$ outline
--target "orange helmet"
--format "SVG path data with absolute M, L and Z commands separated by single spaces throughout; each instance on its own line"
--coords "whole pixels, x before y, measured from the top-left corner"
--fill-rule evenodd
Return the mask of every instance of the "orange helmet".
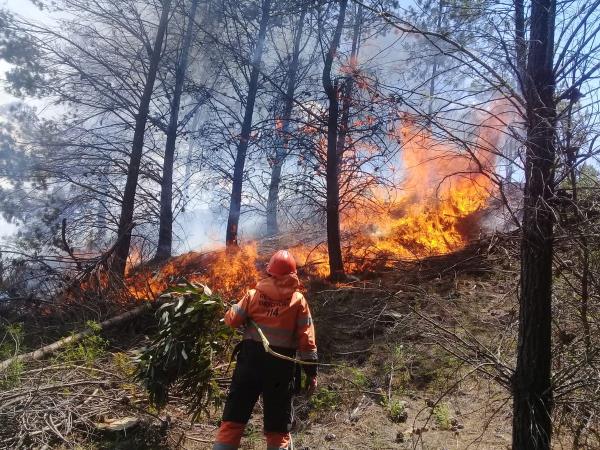
M 273 254 L 267 266 L 267 273 L 273 276 L 282 276 L 294 273 L 296 272 L 296 263 L 293 257 L 289 251 L 285 250 L 279 250 Z

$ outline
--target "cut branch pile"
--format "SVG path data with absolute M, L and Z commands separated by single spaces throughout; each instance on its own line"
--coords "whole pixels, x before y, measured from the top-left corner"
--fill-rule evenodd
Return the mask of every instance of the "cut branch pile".
M 127 376 L 111 369 L 108 361 L 104 361 L 103 368 L 82 366 L 75 364 L 55 364 L 28 370 L 22 374 L 19 385 L 11 389 L 0 391 L 0 448 L 47 448 L 57 442 L 70 446 L 83 436 L 88 437 L 103 428 L 114 419 L 133 416 L 139 421 L 150 421 L 157 425 L 165 421 L 147 411 L 145 397 L 130 384 Z

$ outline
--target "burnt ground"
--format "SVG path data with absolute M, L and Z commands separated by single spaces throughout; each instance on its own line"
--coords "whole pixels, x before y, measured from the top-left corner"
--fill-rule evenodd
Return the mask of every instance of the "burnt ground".
M 325 366 L 320 369 L 319 388 L 311 400 L 302 395 L 295 398 L 296 416 L 293 433 L 295 448 L 307 450 L 376 449 L 499 449 L 510 448 L 511 401 L 503 377 L 515 351 L 517 259 L 515 239 L 511 236 L 495 236 L 476 242 L 459 253 L 409 262 L 397 262 L 395 269 L 375 270 L 354 274 L 350 282 L 334 285 L 316 278 L 305 277 L 306 291 L 317 327 L 319 351 Z M 87 422 L 89 426 L 121 417 L 137 417 L 141 422 L 126 433 L 90 433 L 89 428 L 72 430 L 80 448 L 93 449 L 171 448 L 210 449 L 220 416 L 219 409 L 192 426 L 178 396 L 173 395 L 169 404 L 162 412 L 150 407 L 140 386 L 132 382 L 132 358 L 147 341 L 146 335 L 152 331 L 150 317 L 137 320 L 125 329 L 113 330 L 103 336 L 109 341 L 109 351 L 96 361 L 100 373 L 80 367 L 56 375 L 65 361 L 56 360 L 34 363 L 25 373 L 43 373 L 45 378 L 36 385 L 63 384 L 72 380 L 113 380 L 107 385 L 64 388 L 72 395 L 78 395 L 96 409 Z M 264 449 L 260 401 L 241 444 L 243 449 Z M 74 448 L 70 437 L 61 444 L 61 438 L 51 440 L 49 448 Z M 13 438 L 0 436 L 0 448 L 15 448 Z M 56 399 L 44 399 L 50 407 L 61 407 Z M 47 421 L 47 414 L 40 413 L 38 419 Z M 33 407 L 38 399 L 30 396 Z M 554 441 L 560 449 L 560 438 Z

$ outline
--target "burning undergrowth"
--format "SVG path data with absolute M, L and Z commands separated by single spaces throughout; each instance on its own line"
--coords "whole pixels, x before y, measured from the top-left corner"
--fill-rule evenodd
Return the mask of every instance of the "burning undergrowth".
M 479 127 L 474 141 L 467 145 L 460 143 L 454 144 L 434 138 L 427 128 L 420 129 L 412 122 L 406 121 L 401 129 L 394 133 L 402 142 L 402 171 L 404 175 L 393 189 L 374 191 L 364 206 L 350 209 L 343 214 L 341 228 L 343 239 L 345 267 L 348 272 L 361 272 L 374 268 L 391 268 L 399 261 L 416 260 L 455 252 L 462 249 L 481 233 L 481 219 L 488 211 L 489 203 L 496 193 L 496 187 L 493 176 L 495 161 L 491 149 L 495 148 L 502 136 L 500 118 L 493 116 Z M 328 276 L 327 252 L 325 244 L 311 247 L 301 244 L 291 248 L 302 262 L 322 276 Z
M 391 189 L 371 190 L 366 202 L 342 212 L 343 259 L 348 273 L 360 273 L 374 269 L 387 269 L 395 267 L 399 262 L 417 260 L 459 251 L 481 233 L 481 218 L 487 213 L 490 201 L 495 196 L 497 188 L 493 176 L 495 165 L 494 151 L 502 137 L 502 115 L 493 114 L 471 133 L 471 141 L 453 142 L 436 138 L 428 127 L 419 127 L 409 118 L 405 118 L 400 129 L 392 131 L 389 135 L 402 142 L 401 169 L 402 176 Z M 279 246 L 288 247 L 297 259 L 302 274 L 323 277 L 329 276 L 327 249 L 323 234 L 316 239 L 302 239 L 296 232 L 266 245 L 262 242 L 245 244 L 239 248 L 200 253 L 192 252 L 174 258 L 161 267 L 141 266 L 130 272 L 127 282 L 130 291 L 136 299 L 155 298 L 179 277 L 217 287 L 224 298 L 234 298 L 242 294 L 241 290 L 253 285 L 259 276 L 256 261 L 265 259 Z
M 218 286 L 218 292 L 224 298 L 235 298 L 242 294 L 244 289 L 255 284 L 258 279 L 258 272 L 256 267 L 257 253 L 256 243 L 250 243 L 236 248 L 223 249 L 206 252 L 190 252 L 173 258 L 160 267 L 150 265 L 140 266 L 130 271 L 127 280 L 127 287 L 131 295 L 138 300 L 147 299 L 155 299 L 169 286 L 184 278 L 190 282 L 205 283 L 211 286 Z

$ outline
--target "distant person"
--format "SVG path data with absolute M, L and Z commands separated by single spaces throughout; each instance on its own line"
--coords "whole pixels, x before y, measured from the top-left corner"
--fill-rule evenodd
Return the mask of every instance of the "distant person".
M 212 450 L 233 450 L 239 447 L 243 432 L 258 398 L 262 394 L 264 410 L 263 420 L 268 450 L 291 449 L 292 397 L 294 393 L 295 363 L 273 356 L 265 351 L 257 329 L 249 320 L 255 322 L 265 335 L 274 351 L 280 354 L 306 361 L 317 362 L 317 352 L 314 326 L 307 301 L 299 291 L 300 283 L 296 273 L 296 264 L 292 255 L 286 250 L 279 250 L 271 258 L 267 268 L 268 277 L 262 280 L 225 314 L 225 323 L 234 328 L 245 326 L 243 341 L 239 344 L 236 365 L 224 410 L 222 422 Z M 303 365 L 308 380 L 307 387 L 311 394 L 317 386 L 317 365 Z

